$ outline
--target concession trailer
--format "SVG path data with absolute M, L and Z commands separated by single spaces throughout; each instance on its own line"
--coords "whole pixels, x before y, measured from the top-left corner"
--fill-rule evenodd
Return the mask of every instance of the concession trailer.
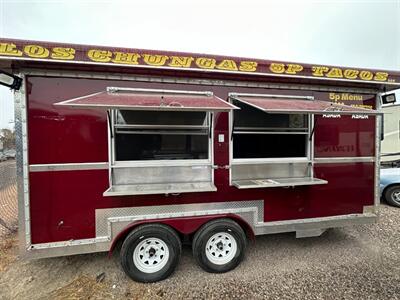
M 244 257 L 247 241 L 257 235 L 292 232 L 299 238 L 321 235 L 328 228 L 375 222 L 378 216 L 379 194 L 379 162 L 382 116 L 379 110 L 383 100 L 382 95 L 400 87 L 400 73 L 373 70 L 185 53 L 0 39 L 0 81 L 14 90 L 20 240 L 21 252 L 27 257 L 36 258 L 119 250 L 123 270 L 134 280 L 146 282 L 161 280 L 172 274 L 179 260 L 182 243 L 191 243 L 196 262 L 207 272 L 226 272 L 236 267 Z

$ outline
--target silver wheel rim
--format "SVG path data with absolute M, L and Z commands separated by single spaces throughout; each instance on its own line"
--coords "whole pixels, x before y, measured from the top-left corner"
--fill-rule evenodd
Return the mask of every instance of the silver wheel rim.
M 166 244 L 163 240 L 156 238 L 146 238 L 139 243 L 136 247 L 133 254 L 133 260 L 134 264 L 141 272 L 148 273 L 154 273 L 159 271 L 167 264 L 169 257 L 169 250 Z
M 210 237 L 206 244 L 205 250 L 207 259 L 214 264 L 219 265 L 223 265 L 229 263 L 235 256 L 237 252 L 237 243 L 234 237 L 229 233 L 225 232 L 217 233 Z
M 400 204 L 400 190 L 397 189 L 393 191 L 391 197 L 393 201 Z

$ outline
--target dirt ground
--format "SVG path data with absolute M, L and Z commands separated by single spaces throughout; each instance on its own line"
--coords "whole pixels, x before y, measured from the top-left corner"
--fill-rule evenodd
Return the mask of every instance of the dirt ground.
M 16 196 L 16 166 L 14 160 L 8 160 L 10 161 L 0 162 L 0 239 L 11 232 L 14 232 L 17 228 L 18 219 L 17 216 L 18 212 L 18 208 Z
M 16 234 L 5 237 L 0 244 L 0 299 L 237 299 L 400 299 L 400 209 L 382 205 L 380 222 L 375 224 L 328 230 L 322 237 L 303 239 L 296 239 L 294 234 L 281 234 L 258 237 L 255 245 L 249 245 L 245 261 L 236 269 L 226 274 L 208 274 L 201 270 L 195 263 L 189 247 L 185 247 L 178 269 L 171 277 L 164 281 L 152 284 L 139 284 L 128 279 L 120 268 L 117 253 L 110 260 L 105 253 L 26 261 L 18 258 Z

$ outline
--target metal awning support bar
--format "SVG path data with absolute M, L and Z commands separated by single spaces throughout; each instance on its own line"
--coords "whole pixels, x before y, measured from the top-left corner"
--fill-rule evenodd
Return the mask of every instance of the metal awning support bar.
M 196 95 L 213 96 L 213 92 L 209 91 L 194 91 L 174 90 L 152 89 L 135 88 L 115 87 L 107 87 L 107 92 L 112 93 L 142 93 L 149 94 L 147 93 L 165 94 L 169 94 L 190 95 Z
M 109 127 L 111 138 L 113 138 L 114 137 L 113 132 L 113 130 L 112 123 L 110 110 L 107 110 L 107 119 Z
M 252 97 L 271 98 L 290 99 L 297 99 L 310 100 L 314 100 L 314 96 L 308 96 L 292 95 L 288 95 L 268 94 L 261 94 L 241 93 L 230 93 L 229 96 L 238 100 L 237 98 L 244 97 Z

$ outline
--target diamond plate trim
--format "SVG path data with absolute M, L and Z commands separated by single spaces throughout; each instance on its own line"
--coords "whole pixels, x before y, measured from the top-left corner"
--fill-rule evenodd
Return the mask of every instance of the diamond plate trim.
M 121 230 L 130 223 L 135 221 L 142 220 L 157 219 L 212 215 L 232 213 L 239 215 L 254 228 L 258 223 L 262 223 L 264 219 L 264 207 L 263 200 L 253 200 L 251 201 L 220 202 L 174 205 L 150 206 L 103 209 L 96 210 L 96 238 L 106 238 L 110 240 Z

